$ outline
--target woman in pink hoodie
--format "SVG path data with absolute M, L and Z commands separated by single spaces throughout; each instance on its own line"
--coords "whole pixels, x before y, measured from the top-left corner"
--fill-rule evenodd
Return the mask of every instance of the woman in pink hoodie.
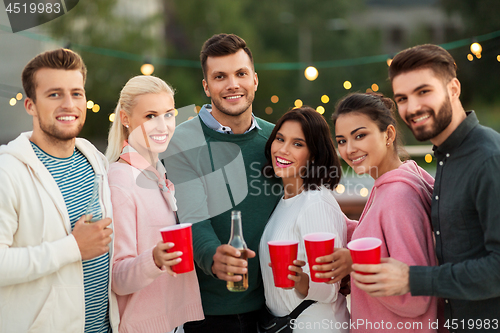
M 375 237 L 382 240 L 381 257 L 392 257 L 411 265 L 437 265 L 430 216 L 434 179 L 412 160 L 402 162 L 399 156 L 396 123 L 393 113 L 394 107 L 392 100 L 381 95 L 356 93 L 347 96 L 339 102 L 332 117 L 335 127 L 336 138 L 340 155 L 357 174 L 369 174 L 375 181 L 374 185 L 362 214 L 352 236 L 352 240 L 364 237 Z M 394 330 L 401 332 L 436 332 L 437 308 L 437 298 L 407 295 L 375 298 L 358 289 L 353 283 L 351 293 L 351 332 L 380 332 Z M 344 253 L 350 257 L 347 249 Z

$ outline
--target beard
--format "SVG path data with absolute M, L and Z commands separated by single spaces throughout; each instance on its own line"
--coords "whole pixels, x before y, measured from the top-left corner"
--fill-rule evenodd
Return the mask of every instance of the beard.
M 249 109 L 249 108 L 252 104 L 254 99 L 254 94 L 250 95 L 246 95 L 244 104 L 238 107 L 234 107 L 230 109 L 225 107 L 221 104 L 223 104 L 222 98 L 211 98 L 211 101 L 214 106 L 215 107 L 222 113 L 229 116 L 238 116 L 242 114 Z
M 69 131 L 63 131 L 56 126 L 58 125 L 54 123 L 50 124 L 43 123 L 39 116 L 39 126 L 41 130 L 45 133 L 47 137 L 56 142 L 67 141 L 71 140 L 78 136 L 81 131 L 83 127 L 83 122 L 79 123 L 77 127 L 73 130 Z
M 447 95 L 441 106 L 437 115 L 433 109 L 429 109 L 420 111 L 410 117 L 406 117 L 407 124 L 411 124 L 411 119 L 419 117 L 426 114 L 430 114 L 430 117 L 434 119 L 433 125 L 429 128 L 425 128 L 425 126 L 414 128 L 408 126 L 413 133 L 415 137 L 418 141 L 426 141 L 431 139 L 437 136 L 446 129 L 451 122 L 452 118 L 452 109 L 450 100 Z

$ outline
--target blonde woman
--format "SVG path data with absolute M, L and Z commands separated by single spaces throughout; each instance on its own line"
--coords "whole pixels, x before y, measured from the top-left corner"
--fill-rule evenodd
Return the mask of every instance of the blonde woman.
M 115 112 L 115 120 L 110 129 L 106 156 L 111 163 L 108 174 L 110 184 L 115 226 L 115 253 L 113 259 L 112 289 L 117 295 L 121 320 L 119 328 L 119 332 L 175 332 L 177 327 L 188 321 L 203 319 L 200 295 L 195 271 L 176 276 L 170 267 L 180 262 L 179 252 L 171 253 L 165 251 L 173 246 L 173 243 L 162 243 L 159 229 L 176 223 L 175 214 L 176 208 L 173 185 L 165 176 L 165 170 L 157 155 L 166 149 L 175 129 L 174 93 L 172 88 L 161 79 L 150 76 L 136 76 L 128 81 L 122 90 Z

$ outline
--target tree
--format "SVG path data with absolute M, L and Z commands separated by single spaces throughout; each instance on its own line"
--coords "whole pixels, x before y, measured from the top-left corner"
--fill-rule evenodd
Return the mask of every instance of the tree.
M 500 30 L 500 22 L 497 17 L 500 10 L 500 2 L 496 0 L 441 0 L 442 7 L 451 15 L 458 13 L 464 22 L 464 31 L 457 32 L 452 36 L 453 40 L 471 37 L 469 45 L 450 51 L 457 62 L 459 78 L 462 84 L 462 100 L 466 108 L 479 107 L 488 121 L 488 125 L 500 130 L 500 96 L 497 91 L 500 84 L 500 62 L 496 59 L 500 52 L 500 37 L 481 42 L 482 50 L 481 59 L 474 58 L 471 63 L 465 56 L 470 53 L 469 46 L 474 41 L 474 37 Z
M 92 138 L 102 151 L 106 146 L 106 139 L 109 126 L 109 115 L 113 112 L 117 102 L 121 88 L 130 77 L 140 74 L 141 59 L 148 55 L 161 55 L 164 51 L 163 44 L 158 42 L 161 38 L 154 34 L 155 26 L 162 25 L 163 20 L 162 15 L 155 14 L 144 17 L 138 17 L 126 12 L 120 12 L 119 1 L 115 0 L 96 0 L 92 1 L 80 1 L 76 7 L 63 16 L 44 25 L 45 29 L 56 39 L 66 41 L 65 46 L 73 49 L 81 54 L 88 69 L 88 73 L 86 86 L 87 98 L 99 104 L 101 109 L 98 113 L 88 112 L 86 123 L 82 132 L 82 136 Z

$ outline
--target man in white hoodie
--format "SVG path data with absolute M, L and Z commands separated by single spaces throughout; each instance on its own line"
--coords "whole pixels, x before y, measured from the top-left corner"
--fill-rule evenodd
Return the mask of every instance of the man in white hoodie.
M 33 132 L 22 133 L 19 137 L 0 148 L 0 332 L 10 333 L 25 332 L 106 332 L 117 331 L 118 317 L 116 302 L 110 287 L 110 260 L 112 256 L 111 201 L 106 175 L 106 159 L 92 144 L 82 138 L 76 138 L 84 124 L 86 115 L 86 100 L 84 87 L 86 75 L 86 68 L 80 56 L 71 50 L 59 49 L 39 54 L 28 63 L 22 73 L 23 87 L 26 93 L 25 109 L 33 118 Z M 94 223 L 85 223 L 85 208 L 91 199 L 94 174 L 102 174 L 105 180 L 103 193 L 100 202 L 102 219 Z

